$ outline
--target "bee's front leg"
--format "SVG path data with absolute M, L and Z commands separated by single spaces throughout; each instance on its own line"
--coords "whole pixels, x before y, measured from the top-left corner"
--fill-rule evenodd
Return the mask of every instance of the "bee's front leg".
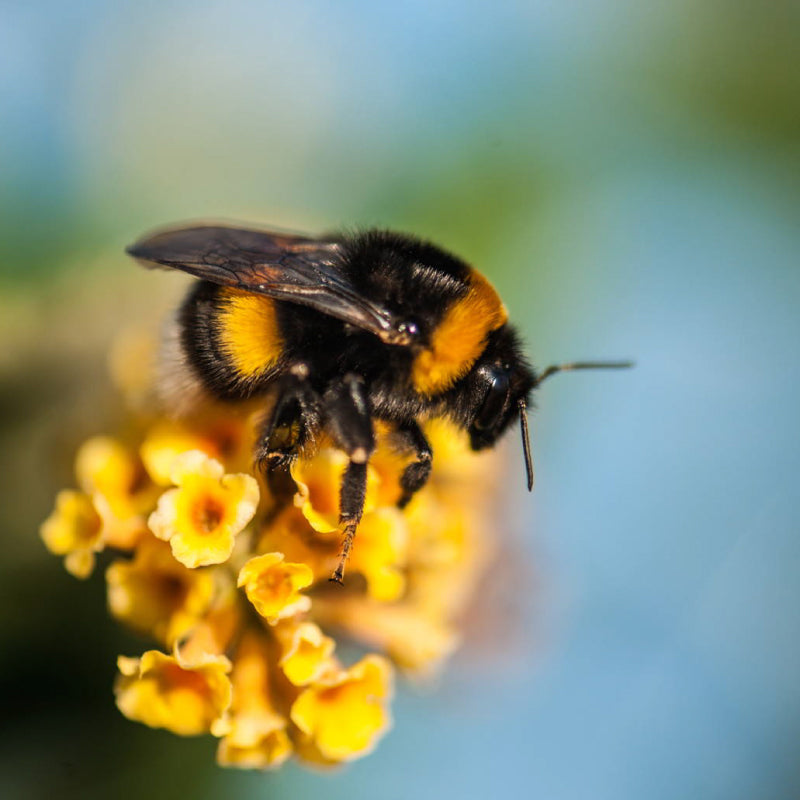
M 342 584 L 345 567 L 363 511 L 367 480 L 367 462 L 375 447 L 371 414 L 364 379 L 360 376 L 351 373 L 329 385 L 323 397 L 324 412 L 328 428 L 337 443 L 349 457 L 350 461 L 343 477 L 340 492 L 340 522 L 344 528 L 344 537 L 338 565 L 330 580 Z
M 397 504 L 402 509 L 408 504 L 416 492 L 420 490 L 427 482 L 431 472 L 432 456 L 432 449 L 418 423 L 413 421 L 399 425 L 394 433 L 395 440 L 399 441 L 401 447 L 414 452 L 415 458 L 404 470 L 400 480 L 402 492 Z

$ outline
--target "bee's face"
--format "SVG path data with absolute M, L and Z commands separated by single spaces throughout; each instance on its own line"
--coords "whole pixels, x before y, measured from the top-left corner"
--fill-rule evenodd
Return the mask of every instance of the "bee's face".
M 493 446 L 512 421 L 516 420 L 520 410 L 519 401 L 522 400 L 527 406 L 527 398 L 534 379 L 523 365 L 492 367 L 481 371 L 480 376 L 484 386 L 484 394 L 480 405 L 476 410 L 476 414 L 468 430 L 472 449 L 479 450 Z
M 493 446 L 512 421 L 517 420 L 520 409 L 520 400 L 525 406 L 535 382 L 534 374 L 520 354 L 515 335 L 505 326 L 490 342 L 480 362 L 473 370 L 471 376 L 472 416 L 468 428 L 472 448 L 478 450 Z

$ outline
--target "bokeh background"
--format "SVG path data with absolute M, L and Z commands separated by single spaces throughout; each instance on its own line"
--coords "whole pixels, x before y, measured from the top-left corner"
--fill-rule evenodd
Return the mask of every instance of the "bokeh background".
M 800 344 L 800 184 L 800 6 L 787 0 L 516 2 L 325 2 L 5 0 L 0 5 L 0 519 L 3 557 L 0 566 L 0 796 L 16 797 L 377 798 L 519 796 L 550 798 L 794 798 L 800 794 L 800 514 L 798 510 Z M 371 757 L 330 776 L 290 767 L 269 776 L 216 769 L 211 739 L 184 740 L 125 721 L 114 709 L 110 691 L 116 655 L 143 649 L 105 616 L 102 575 L 79 585 L 42 546 L 36 533 L 58 487 L 71 484 L 70 453 L 83 436 L 112 429 L 116 413 L 104 362 L 113 333 L 132 323 L 151 324 L 181 290 L 180 278 L 140 271 L 122 255 L 123 247 L 153 225 L 204 217 L 237 219 L 308 231 L 376 224 L 417 232 L 461 254 L 486 273 L 501 291 L 537 365 L 574 358 L 634 357 L 635 371 L 561 376 L 541 390 L 533 424 L 538 487 L 527 497 L 515 438 L 509 445 L 508 511 L 497 521 L 527 561 L 513 581 L 500 566 L 485 601 L 498 636 L 477 635 L 434 687 L 400 686 L 394 730 Z

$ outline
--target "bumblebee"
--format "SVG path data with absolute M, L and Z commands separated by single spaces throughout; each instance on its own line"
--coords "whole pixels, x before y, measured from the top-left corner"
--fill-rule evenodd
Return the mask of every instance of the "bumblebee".
M 513 422 L 519 419 L 529 491 L 534 483 L 526 411 L 533 389 L 555 371 L 593 366 L 628 366 L 622 363 L 555 365 L 538 375 L 523 356 L 520 340 L 496 291 L 481 274 L 439 247 L 410 236 L 380 230 L 315 238 L 234 227 L 203 225 L 157 232 L 132 245 L 127 252 L 145 265 L 180 270 L 198 278 L 178 312 L 178 345 L 192 382 L 213 399 L 237 403 L 262 397 L 265 411 L 254 454 L 255 462 L 269 474 L 282 470 L 324 430 L 349 457 L 339 494 L 343 539 L 340 561 L 331 579 L 340 584 L 364 506 L 368 461 L 375 447 L 373 419 L 390 423 L 399 446 L 414 455 L 401 477 L 401 508 L 427 483 L 433 454 L 419 423 L 427 417 L 446 415 L 467 432 L 474 451 L 491 447 Z

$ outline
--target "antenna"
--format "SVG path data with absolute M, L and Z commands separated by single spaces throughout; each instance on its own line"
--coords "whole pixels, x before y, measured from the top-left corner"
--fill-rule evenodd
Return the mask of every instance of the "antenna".
M 528 491 L 532 491 L 534 483 L 534 472 L 530 444 L 526 404 L 524 399 L 520 398 L 518 402 L 520 418 L 522 443 L 526 469 Z
M 634 367 L 635 361 L 608 361 L 606 362 L 575 362 L 551 365 L 542 371 L 535 381 L 533 388 L 537 388 L 548 378 L 555 374 L 562 372 L 589 369 L 624 369 Z M 531 452 L 526 402 L 521 397 L 518 402 L 523 450 L 526 469 L 528 491 L 532 490 L 534 483 L 534 471 Z
M 609 361 L 605 362 L 575 362 L 552 365 L 548 366 L 537 378 L 533 388 L 538 387 L 545 380 L 555 374 L 560 372 L 581 370 L 588 369 L 624 369 L 633 367 L 636 363 L 632 361 Z

